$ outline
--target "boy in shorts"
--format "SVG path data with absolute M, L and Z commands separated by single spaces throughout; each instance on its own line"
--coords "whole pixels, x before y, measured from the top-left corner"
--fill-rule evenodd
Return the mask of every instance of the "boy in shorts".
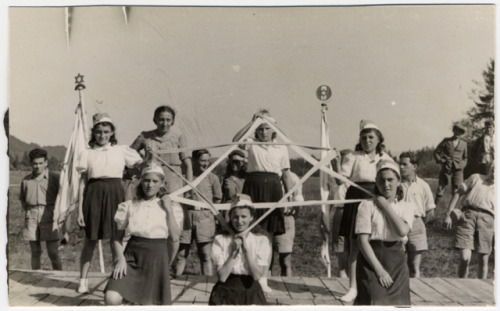
M 59 175 L 48 170 L 48 156 L 45 150 L 36 148 L 30 151 L 29 156 L 32 169 L 32 173 L 26 176 L 22 181 L 20 187 L 20 200 L 25 213 L 25 222 L 23 232 L 23 239 L 28 240 L 31 250 L 31 269 L 36 270 L 41 268 L 41 242 L 45 240 L 48 254 L 54 270 L 62 270 L 62 265 L 58 249 L 59 235 L 58 231 L 53 229 L 53 223 L 54 207 L 59 188 Z
M 445 229 L 451 229 L 452 225 L 451 214 L 457 204 L 460 196 L 463 196 L 462 205 L 462 215 L 458 220 L 455 238 L 455 246 L 460 252 L 460 258 L 458 270 L 458 274 L 459 278 L 467 278 L 468 274 L 468 269 L 471 258 L 472 250 L 475 250 L 479 258 L 478 278 L 485 279 L 488 273 L 488 260 L 492 249 L 494 234 L 495 196 L 494 173 L 493 165 L 489 170 L 488 175 L 473 174 L 461 185 L 458 192 L 453 195 L 448 209 L 445 215 Z
M 408 263 L 410 277 L 420 278 L 420 266 L 422 253 L 428 249 L 426 230 L 425 225 L 433 218 L 435 206 L 432 192 L 428 183 L 423 180 L 416 175 L 416 170 L 418 166 L 418 160 L 416 154 L 412 152 L 403 152 L 400 156 L 401 185 L 404 191 L 404 201 L 414 203 L 415 208 L 414 213 L 414 219 L 412 229 L 408 235 L 408 242 L 406 246 L 408 254 Z

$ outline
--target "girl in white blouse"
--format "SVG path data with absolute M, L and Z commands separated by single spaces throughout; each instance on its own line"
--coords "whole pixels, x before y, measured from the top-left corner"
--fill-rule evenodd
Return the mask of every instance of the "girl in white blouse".
M 84 198 L 79 206 L 78 221 L 79 226 L 85 229 L 86 237 L 81 255 L 80 276 L 80 282 L 77 292 L 82 293 L 88 292 L 88 281 L 87 276 L 97 241 L 109 238 L 114 262 L 117 255 L 117 250 L 123 237 L 123 232 L 117 230 L 113 217 L 119 204 L 124 201 L 124 189 L 122 185 L 122 179 L 124 167 L 131 167 L 141 162 L 141 157 L 135 150 L 123 145 L 117 145 L 115 134 L 115 127 L 108 115 L 104 113 L 97 113 L 93 118 L 92 138 L 89 143 L 90 149 L 84 149 L 78 157 L 76 167 L 78 172 L 84 175 L 85 185 L 81 184 L 79 196 Z
M 377 164 L 376 187 L 375 192 L 376 196 L 373 200 L 363 201 L 359 206 L 357 215 L 355 232 L 356 232 L 361 253 L 358 256 L 357 269 L 356 273 L 358 293 L 354 305 L 397 305 L 410 306 L 409 275 L 404 246 L 413 222 L 414 212 L 413 203 L 402 201 L 403 193 L 400 184 L 399 166 L 391 160 L 382 160 Z
M 240 234 L 247 229 L 254 219 L 255 208 L 253 208 L 251 199 L 248 195 L 242 194 L 238 194 L 234 196 L 229 213 L 230 225 L 236 233 L 236 235 L 222 234 L 215 237 L 212 248 L 212 260 L 215 265 L 218 277 L 218 281 L 213 288 L 209 300 L 209 305 L 263 305 L 267 304 L 262 288 L 258 281 L 264 274 L 268 268 L 268 259 L 271 253 L 271 249 L 269 240 L 265 235 L 257 234 L 250 232 L 244 235 Z
M 137 189 L 137 199 L 124 202 L 120 204 L 114 218 L 119 229 L 127 231 L 131 236 L 124 253 L 121 248 L 110 280 L 105 290 L 105 303 L 109 305 L 116 305 L 121 304 L 123 300 L 136 304 L 145 305 L 171 305 L 169 257 L 167 246 L 167 238 L 178 240 L 180 233 L 180 229 L 175 219 L 170 199 L 166 195 L 161 199 L 157 197 L 159 191 L 164 182 L 165 177 L 162 168 L 151 164 L 143 170 L 140 185 Z

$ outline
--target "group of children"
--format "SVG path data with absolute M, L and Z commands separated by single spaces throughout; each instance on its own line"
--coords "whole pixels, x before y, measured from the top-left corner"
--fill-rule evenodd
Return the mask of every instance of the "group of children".
M 205 172 L 210 165 L 210 151 L 203 149 L 193 151 L 192 155 L 183 150 L 187 145 L 184 135 L 174 126 L 175 110 L 168 106 L 160 106 L 154 113 L 155 130 L 142 132 L 130 147 L 117 144 L 115 125 L 106 113 L 94 114 L 90 148 L 78 155 L 77 169 L 86 182 L 80 189 L 81 203 L 78 209 L 78 225 L 85 229 L 85 240 L 81 255 L 79 293 L 89 292 L 87 275 L 97 240 L 110 239 L 114 268 L 105 291 L 105 304 L 171 304 L 170 289 L 170 270 L 172 265 L 175 276 L 183 273 L 192 241 L 196 242 L 203 275 L 212 275 L 214 267 L 219 280 L 210 297 L 210 304 L 267 304 L 263 291 L 269 291 L 266 278 L 272 265 L 273 244 L 277 245 L 282 275 L 291 276 L 291 255 L 293 243 L 295 209 L 274 208 L 255 229 L 248 231 L 252 223 L 268 210 L 253 208 L 253 202 L 278 202 L 299 180 L 292 172 L 286 146 L 269 144 L 276 141 L 275 120 L 267 110 L 259 110 L 252 119 L 233 139 L 242 144 L 228 156 L 226 173 L 222 181 L 210 172 L 189 195 L 198 200 L 213 203 L 232 202 L 226 217 L 234 234 L 227 232 L 216 234 L 216 223 L 211 210 L 192 206 L 181 206 L 171 201 L 167 196 Z M 363 199 L 362 203 L 350 203 L 336 209 L 334 219 L 349 255 L 345 269 L 350 278 L 350 288 L 342 300 L 363 304 L 410 305 L 409 276 L 419 277 L 421 254 L 427 247 L 425 224 L 431 217 L 435 206 L 429 186 L 414 173 L 419 163 L 412 152 L 401 154 L 398 165 L 381 149 L 385 137 L 372 121 L 362 121 L 356 151 L 346 151 L 332 165 L 355 185 L 338 179 L 334 198 Z M 37 148 L 29 154 L 33 170 L 21 183 L 21 202 L 26 212 L 25 239 L 29 240 L 32 251 L 32 269 L 40 269 L 40 241 L 46 241 L 48 252 L 54 269 L 62 269 L 58 251 L 58 232 L 52 226 L 54 202 L 58 191 L 58 176 L 47 170 L 47 153 Z M 457 233 L 461 238 L 455 247 L 469 250 L 461 254 L 464 262 L 470 261 L 470 250 L 474 248 L 474 231 L 481 231 L 479 253 L 490 254 L 493 235 L 494 198 L 493 169 L 489 176 L 473 175 L 460 187 L 466 198 Z M 133 193 L 126 193 L 122 180 L 125 167 L 136 171 L 137 179 L 132 185 Z M 265 121 L 256 128 L 253 137 L 240 140 L 258 117 Z M 459 195 L 453 197 L 447 214 L 446 225 Z M 290 198 L 295 201 L 303 200 L 301 193 L 297 192 Z M 341 250 L 338 238 L 335 250 Z

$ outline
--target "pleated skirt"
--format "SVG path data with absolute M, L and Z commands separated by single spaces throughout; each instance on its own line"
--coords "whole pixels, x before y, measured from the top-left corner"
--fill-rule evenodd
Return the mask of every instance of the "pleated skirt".
M 213 288 L 209 300 L 209 305 L 267 305 L 266 299 L 259 282 L 254 280 L 252 276 L 248 275 L 240 275 L 230 274 L 228 278 L 225 282 L 218 281 Z
M 120 203 L 124 201 L 125 195 L 122 180 L 118 178 L 111 178 L 107 179 L 90 179 L 87 184 L 84 191 L 84 196 L 82 210 L 85 223 L 85 230 L 87 239 L 91 240 L 108 239 L 120 239 L 123 235 L 123 230 L 118 230 L 114 220 L 114 216 Z
M 350 203 L 344 204 L 344 210 L 340 224 L 339 232 L 339 236 L 350 238 L 355 238 L 355 225 L 358 208 L 360 202 L 356 203 Z M 346 200 L 353 199 L 368 199 L 372 197 L 370 195 L 355 187 L 351 186 L 347 189 L 346 196 Z M 375 188 L 375 183 L 369 182 L 365 182 L 361 183 L 356 183 L 360 186 L 369 191 L 373 193 Z
M 268 172 L 252 172 L 247 175 L 242 191 L 242 193 L 249 195 L 251 198 L 253 203 L 268 202 L 278 202 L 283 196 L 283 192 L 280 178 L 277 174 Z M 277 208 L 263 220 L 260 224 L 263 229 L 272 234 L 278 235 L 285 233 L 284 213 L 282 208 Z M 268 209 L 256 209 L 254 220 L 260 218 Z
M 110 278 L 105 290 L 106 291 L 110 290 L 118 292 L 124 299 L 135 304 L 144 305 L 171 305 L 170 271 L 169 258 L 166 239 L 151 239 L 132 236 L 129 241 L 125 250 L 124 254 L 127 264 L 127 268 L 126 275 L 121 279 L 116 279 Z
M 389 274 L 393 280 L 393 284 L 388 288 L 384 288 L 379 282 L 376 273 L 360 251 L 358 256 L 356 270 L 356 275 L 358 294 L 353 305 L 381 305 L 404 306 L 411 306 L 410 298 L 409 275 L 406 258 L 403 245 L 401 241 L 395 242 L 371 241 L 370 244 L 374 251 L 376 257 L 380 262 L 383 267 Z

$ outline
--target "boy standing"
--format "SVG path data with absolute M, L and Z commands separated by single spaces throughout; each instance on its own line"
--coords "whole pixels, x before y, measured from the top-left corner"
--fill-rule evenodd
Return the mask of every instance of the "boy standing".
M 478 253 L 479 261 L 478 277 L 486 280 L 488 272 L 488 259 L 493 247 L 493 243 L 495 224 L 494 220 L 495 210 L 495 201 L 494 164 L 489 169 L 488 175 L 473 174 L 462 184 L 458 192 L 453 195 L 445 215 L 445 229 L 451 229 L 452 225 L 451 214 L 456 206 L 460 196 L 463 196 L 462 205 L 462 215 L 458 220 L 455 238 L 455 246 L 460 252 L 460 258 L 458 272 L 458 278 L 467 278 L 468 274 L 468 269 L 471 258 L 472 249 Z
M 433 217 L 435 208 L 432 192 L 428 183 L 423 180 L 416 175 L 416 170 L 418 166 L 418 160 L 414 152 L 405 152 L 400 155 L 400 169 L 402 181 L 401 185 L 404 191 L 404 200 L 413 203 L 415 207 L 414 212 L 414 217 L 412 229 L 408 235 L 408 241 L 407 245 L 408 259 L 407 263 L 410 271 L 410 277 L 420 278 L 420 266 L 422 253 L 428 249 L 428 247 L 425 224 Z
M 439 177 L 439 183 L 435 203 L 437 205 L 444 192 L 447 185 L 451 183 L 452 185 L 452 194 L 454 194 L 463 181 L 463 171 L 467 163 L 467 143 L 461 138 L 466 132 L 465 128 L 458 124 L 453 126 L 453 136 L 443 139 L 434 151 L 434 157 L 437 163 L 442 165 L 441 171 Z
M 62 270 L 62 265 L 58 250 L 59 235 L 57 230 L 53 230 L 53 222 L 54 206 L 59 188 L 59 175 L 48 171 L 48 156 L 45 150 L 36 148 L 30 151 L 29 156 L 32 169 L 32 173 L 26 176 L 21 182 L 20 199 L 22 206 L 25 211 L 25 223 L 23 231 L 23 239 L 28 240 L 31 250 L 31 266 L 33 270 L 41 269 L 41 264 L 40 260 L 41 254 L 41 242 L 45 240 L 48 254 L 54 270 Z

